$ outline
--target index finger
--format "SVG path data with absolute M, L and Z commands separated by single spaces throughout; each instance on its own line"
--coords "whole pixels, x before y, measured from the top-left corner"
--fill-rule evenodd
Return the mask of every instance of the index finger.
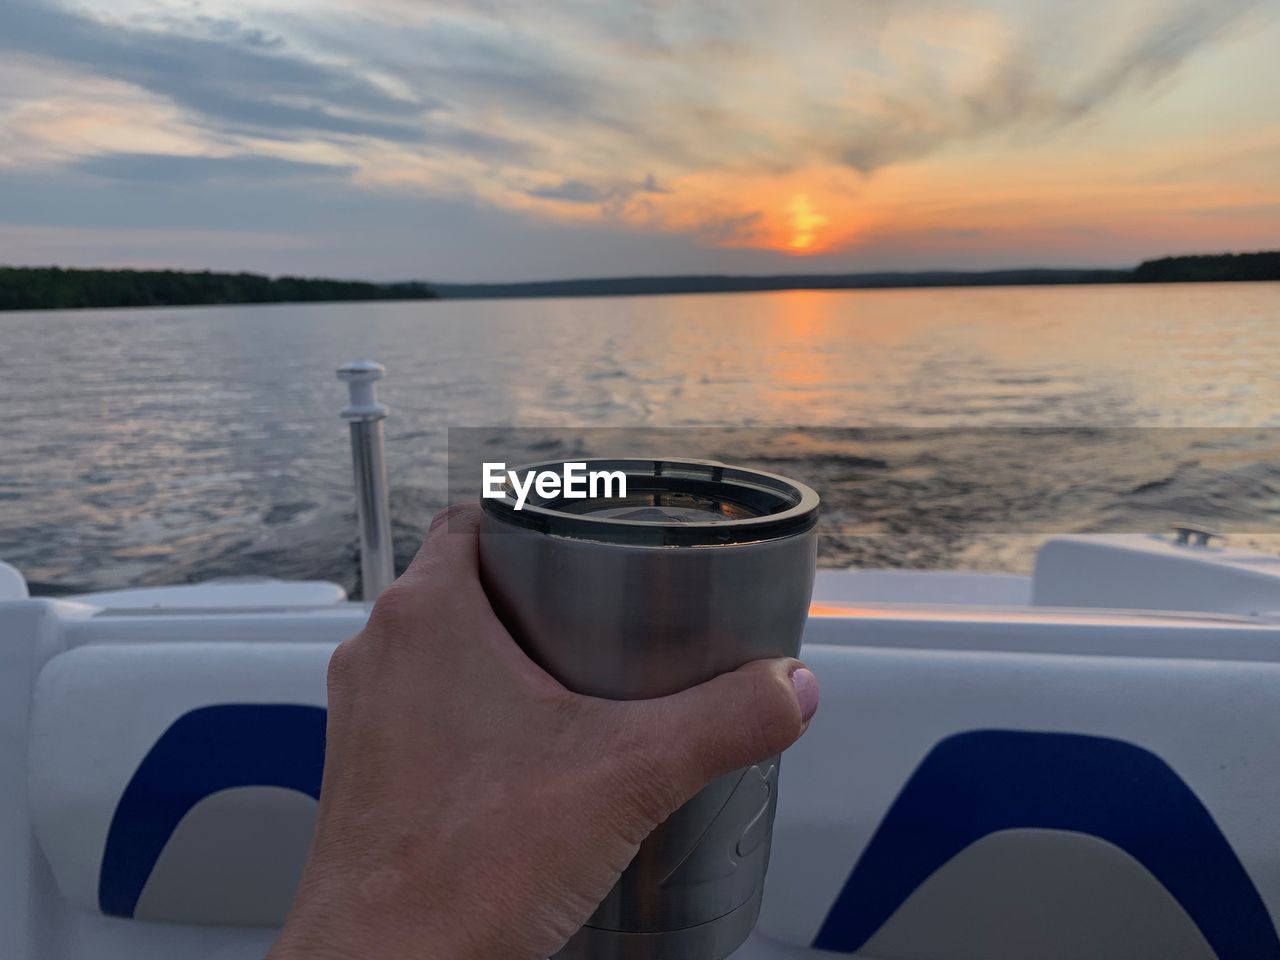
M 475 577 L 478 571 L 478 534 L 481 511 L 477 502 L 465 502 L 448 506 L 433 518 L 426 536 L 416 555 L 403 575 L 403 579 L 411 581 L 436 580 L 440 578 Z

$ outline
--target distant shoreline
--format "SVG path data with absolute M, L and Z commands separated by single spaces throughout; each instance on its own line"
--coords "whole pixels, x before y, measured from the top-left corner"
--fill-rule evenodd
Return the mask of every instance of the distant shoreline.
M 786 274 L 766 276 L 704 275 L 653 277 L 624 277 L 508 283 L 456 284 L 432 283 L 441 299 L 483 299 L 535 297 L 615 296 L 799 290 L 930 288 L 993 286 L 1047 286 L 1127 283 L 1280 280 L 1280 251 L 1268 252 L 1170 257 L 1146 261 L 1135 268 L 1030 268 L 981 271 L 955 271 L 869 272 L 842 274 Z
M 0 266 L 0 311 L 131 308 L 214 305 L 239 305 L 281 303 L 372 301 L 404 299 L 437 299 L 437 294 L 429 285 L 419 282 L 382 284 L 369 282 L 291 277 L 271 277 L 249 273 L 228 273 L 164 270 L 29 268 Z
M 1146 261 L 1133 269 L 1047 268 L 980 271 L 932 271 L 829 274 L 640 276 L 503 283 L 462 284 L 418 282 L 380 283 L 206 272 L 111 270 L 0 267 L 0 310 L 22 310 L 290 303 L 630 296 L 806 290 L 834 290 L 1262 281 L 1280 280 L 1280 251 L 1169 257 Z

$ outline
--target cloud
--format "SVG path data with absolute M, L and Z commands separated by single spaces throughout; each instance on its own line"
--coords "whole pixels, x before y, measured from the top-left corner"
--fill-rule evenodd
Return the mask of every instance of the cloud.
M 615 223 L 556 223 L 528 213 L 504 210 L 463 198 L 436 198 L 367 190 L 343 180 L 323 184 L 323 203 L 309 183 L 290 179 L 258 184 L 214 180 L 193 190 L 180 183 L 131 182 L 109 191 L 88 174 L 46 172 L 0 177 L 0 208 L 16 226 L 0 228 L 0 263 L 202 268 L 391 280 L 418 279 L 459 282 L 642 273 L 758 270 L 768 265 L 768 255 L 754 250 L 707 250 L 692 239 L 654 230 L 619 229 Z
M 75 168 L 89 174 L 115 180 L 191 184 L 222 180 L 274 180 L 288 178 L 348 178 L 356 171 L 354 166 L 293 161 L 270 156 L 240 155 L 216 157 L 145 153 L 111 153 L 83 158 L 74 164 Z
M 605 201 L 610 195 L 608 189 L 582 180 L 563 180 L 558 184 L 534 189 L 527 191 L 530 196 L 573 203 L 595 203 Z
M 1066 101 L 1067 113 L 1083 114 L 1107 102 L 1110 98 L 1128 90 L 1149 88 L 1168 78 L 1197 52 L 1233 27 L 1247 14 L 1261 6 L 1262 0 L 1185 0 L 1181 5 L 1166 13 L 1162 11 L 1122 48 L 1120 54 L 1082 84 Z
M 763 211 L 752 211 L 734 216 L 713 217 L 704 219 L 695 226 L 696 234 L 709 242 L 719 245 L 740 245 L 755 238 L 764 216 Z
M 35 0 L 7 0 L 0 48 L 75 64 L 109 78 L 125 81 L 163 96 L 209 119 L 276 133 L 325 133 L 406 141 L 418 140 L 422 133 L 421 116 L 439 106 L 429 97 L 394 97 L 350 67 L 322 63 L 289 53 L 282 44 L 269 41 L 261 32 L 223 25 L 206 37 L 167 30 L 145 29 L 85 15 Z
M 919 159 L 949 144 L 974 140 L 996 132 L 1025 128 L 1051 131 L 1097 112 L 1126 95 L 1149 90 L 1171 77 L 1182 65 L 1260 5 L 1261 0 L 1183 0 L 1178 5 L 1156 7 L 1148 20 L 1097 65 L 1065 71 L 1044 53 L 1045 38 L 1035 34 L 1017 37 L 980 83 L 971 89 L 949 90 L 936 75 L 914 86 L 887 89 L 879 94 L 876 109 L 850 120 L 837 140 L 839 161 L 865 174 L 897 162 Z
M 286 140 L 355 138 L 462 155 L 475 162 L 470 188 L 496 201 L 502 192 L 568 204 L 606 205 L 645 189 L 619 183 L 620 164 L 653 166 L 665 180 L 719 166 L 779 173 L 812 163 L 839 163 L 866 173 L 1006 130 L 1044 135 L 1166 79 L 1263 0 L 1162 0 L 1113 4 L 1104 38 L 1088 17 L 1050 14 L 1047 3 L 1027 2 L 1020 17 L 953 0 L 899 0 L 857 4 L 820 0 L 801 6 L 745 0 L 676 6 L 652 3 L 542 4 L 528 0 L 438 1 L 369 0 L 365 9 L 334 0 L 323 16 L 302 16 L 286 5 L 255 13 L 262 23 L 174 8 L 127 22 L 78 13 L 44 0 L 10 0 L 0 47 L 54 58 L 148 90 L 200 115 L 215 133 Z M 1086 26 L 1064 54 L 1059 21 Z M 1132 23 L 1134 10 L 1146 11 L 1147 19 Z
M 412 34 L 412 50 L 408 59 L 398 59 L 397 68 L 406 74 L 454 96 L 456 103 L 496 101 L 511 111 L 576 115 L 593 108 L 596 100 L 596 87 L 572 69 L 572 60 L 558 58 L 556 44 L 551 33 L 541 35 L 536 42 L 520 42 L 520 32 L 505 25 L 497 29 L 465 19 L 436 17 Z
M 1195 138 L 1240 141 L 1236 133 L 1271 123 L 1264 44 L 1279 37 L 1267 0 L 1117 0 L 1104 10 L 1046 0 L 707 0 L 692 5 L 655 0 L 547 3 L 542 0 L 69 0 L 0 0 L 0 208 L 9 222 L 167 228 L 195 229 L 198 217 L 218 231 L 308 229 L 319 213 L 403 243 L 448 263 L 465 219 L 499 231 L 518 219 L 526 241 L 540 222 L 564 247 L 504 245 L 488 275 L 514 278 L 559 255 L 573 272 L 586 250 L 631 251 L 630 241 L 606 244 L 600 237 L 643 238 L 647 258 L 663 235 L 682 258 L 707 250 L 705 265 L 756 263 L 750 257 L 802 249 L 792 211 L 798 196 L 811 202 L 811 257 L 871 256 L 861 237 L 885 247 L 890 226 L 917 243 L 985 255 L 971 231 L 1051 213 L 1062 237 L 1077 225 L 1080 192 L 1093 189 L 1097 210 L 1167 210 L 1177 190 L 1144 192 L 1156 154 L 1185 157 Z M 1274 200 L 1274 145 L 1237 167 L 1260 204 Z M 1197 172 L 1168 174 L 1184 186 L 1197 177 L 1196 199 L 1227 197 L 1219 167 L 1205 160 Z M 48 175 L 40 204 L 11 188 L 16 172 Z M 1247 81 L 1228 60 L 1241 46 L 1252 59 Z M 373 265 L 372 240 L 351 250 Z M 467 255 L 484 259 L 492 247 L 477 240 Z M 444 218 L 434 201 L 458 202 Z
M 638 194 L 663 194 L 671 192 L 658 184 L 651 172 L 643 180 L 636 182 L 613 181 L 605 183 L 574 179 L 567 179 L 554 184 L 526 190 L 527 196 L 576 204 L 604 204 L 625 201 Z

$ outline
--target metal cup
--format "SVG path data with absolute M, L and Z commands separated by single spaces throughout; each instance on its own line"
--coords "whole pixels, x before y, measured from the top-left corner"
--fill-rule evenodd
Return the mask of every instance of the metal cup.
M 815 569 L 818 498 L 812 489 L 779 476 L 705 461 L 628 459 L 585 461 L 587 471 L 621 471 L 627 478 L 627 496 L 579 499 L 531 494 L 520 510 L 513 495 L 484 500 L 480 546 L 482 579 L 495 611 L 531 658 L 574 692 L 614 699 L 652 698 L 680 691 L 756 659 L 797 655 L 806 618 Z M 719 960 L 740 946 L 755 925 L 763 889 L 777 794 L 779 757 L 716 779 L 656 829 L 589 920 L 557 956 L 587 960 Z M 559 461 L 519 468 L 518 472 L 562 469 Z

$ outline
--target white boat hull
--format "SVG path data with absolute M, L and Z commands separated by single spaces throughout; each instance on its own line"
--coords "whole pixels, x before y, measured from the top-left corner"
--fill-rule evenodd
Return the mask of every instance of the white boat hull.
M 822 679 L 822 708 L 807 735 L 786 755 L 766 898 L 756 933 L 740 953 L 742 960 L 775 960 L 836 955 L 905 960 L 1280 958 L 1280 818 L 1274 813 L 1280 754 L 1280 560 L 1132 537 L 1062 539 L 1044 549 L 1034 578 L 871 571 L 821 575 L 802 653 Z M 331 648 L 361 627 L 367 612 L 327 585 L 225 584 L 87 596 L 83 602 L 28 599 L 10 581 L 0 609 L 0 943 L 17 945 L 14 960 L 261 958 L 288 902 L 306 851 L 322 761 L 325 669 Z

